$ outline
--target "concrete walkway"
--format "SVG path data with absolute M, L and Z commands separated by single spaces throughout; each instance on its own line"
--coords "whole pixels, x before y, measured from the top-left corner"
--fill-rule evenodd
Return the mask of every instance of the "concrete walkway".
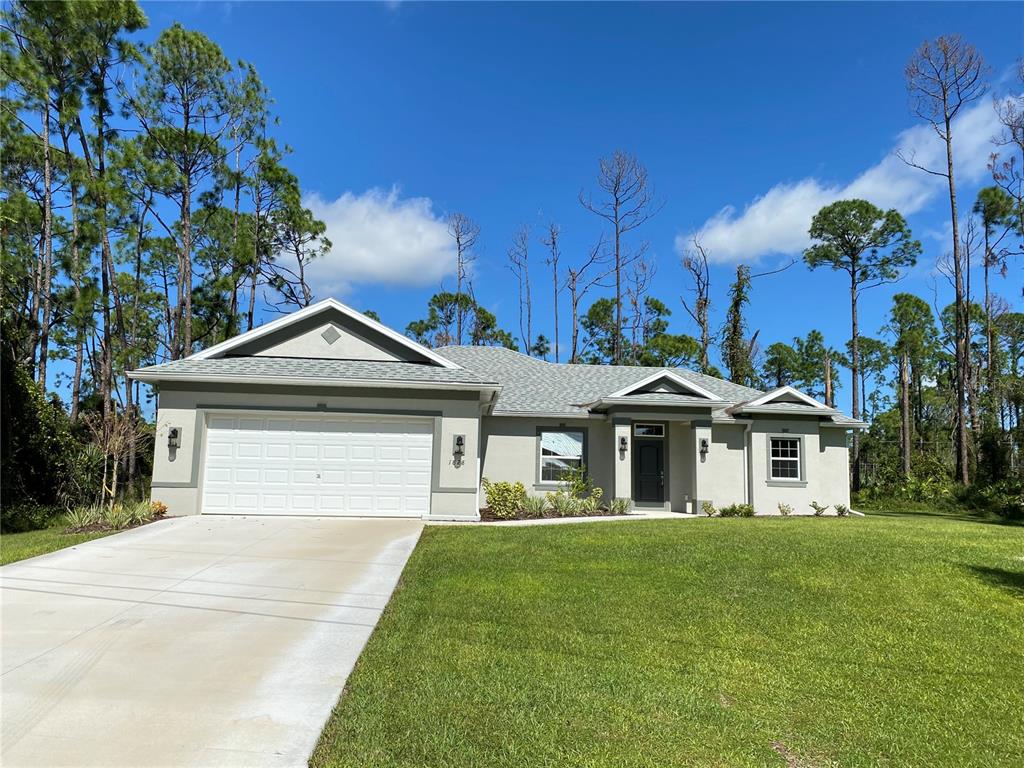
M 304 518 L 191 517 L 173 519 L 0 568 L 2 635 L 0 639 L 0 763 L 4 766 L 304 766 L 355 662 L 391 594 L 422 529 L 421 521 Z

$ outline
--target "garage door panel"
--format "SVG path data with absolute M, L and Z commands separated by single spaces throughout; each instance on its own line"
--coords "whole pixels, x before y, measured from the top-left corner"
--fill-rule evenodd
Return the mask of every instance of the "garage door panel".
M 363 416 L 329 415 L 310 417 L 246 414 L 231 416 L 213 414 L 208 421 L 203 482 L 203 512 L 227 514 L 401 515 L 420 516 L 429 511 L 433 430 L 433 420 Z

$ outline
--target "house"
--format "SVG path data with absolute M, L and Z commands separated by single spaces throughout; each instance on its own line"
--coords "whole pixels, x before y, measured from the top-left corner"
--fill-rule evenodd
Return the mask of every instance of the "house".
M 706 499 L 717 506 L 750 502 L 759 514 L 776 513 L 780 502 L 809 513 L 809 502 L 849 504 L 847 431 L 866 426 L 787 386 L 767 393 L 683 369 L 553 364 L 502 348 L 455 346 L 431 350 L 335 300 L 329 298 L 186 358 L 130 372 L 132 378 L 154 385 L 158 398 L 152 494 L 176 514 L 411 516 L 435 519 L 476 519 L 482 504 L 481 479 L 521 481 L 533 495 L 559 488 L 564 469 L 583 464 L 606 496 L 632 498 L 634 507 L 694 513 Z

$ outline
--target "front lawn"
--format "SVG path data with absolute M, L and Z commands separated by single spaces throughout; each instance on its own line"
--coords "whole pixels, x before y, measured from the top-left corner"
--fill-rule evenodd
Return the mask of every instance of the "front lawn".
M 313 754 L 311 766 L 924 766 L 1020 766 L 1024 758 L 1024 528 L 930 518 L 709 519 L 607 523 L 520 528 L 428 527 Z
M 62 523 L 43 529 L 19 533 L 5 533 L 0 536 L 0 565 L 4 565 L 68 547 L 115 533 L 111 530 L 80 533 L 66 533 L 66 524 Z

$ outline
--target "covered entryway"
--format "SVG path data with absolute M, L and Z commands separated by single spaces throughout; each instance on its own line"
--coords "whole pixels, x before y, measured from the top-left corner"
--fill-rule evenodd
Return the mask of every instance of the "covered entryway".
M 433 418 L 346 414 L 212 413 L 207 416 L 202 489 L 202 513 L 213 514 L 422 517 L 430 511 L 433 428 Z

